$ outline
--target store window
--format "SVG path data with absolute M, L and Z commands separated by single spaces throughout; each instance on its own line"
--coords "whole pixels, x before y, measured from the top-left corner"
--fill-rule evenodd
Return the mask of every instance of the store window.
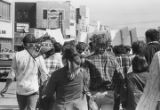
M 0 20 L 8 20 L 6 21 L 10 20 L 10 10 L 11 4 L 3 1 L 0 1 Z
M 45 8 L 43 11 L 43 19 L 47 19 L 47 10 Z

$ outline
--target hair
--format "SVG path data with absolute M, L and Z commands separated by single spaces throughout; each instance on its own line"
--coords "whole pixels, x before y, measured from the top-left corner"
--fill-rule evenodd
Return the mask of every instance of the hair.
M 85 50 L 88 46 L 86 43 L 82 42 L 78 42 L 78 45 L 77 43 L 76 48 L 79 54 L 80 54 L 85 51 Z
M 76 41 L 75 40 L 71 40 L 71 41 L 64 42 L 63 46 L 62 47 L 62 52 L 67 48 L 69 47 L 67 46 L 71 46 L 76 47 Z
M 113 52 L 116 54 L 114 55 L 127 54 L 127 51 L 126 46 L 122 45 L 118 45 L 113 47 Z
M 107 33 L 103 32 L 104 33 L 99 33 L 93 34 L 93 35 L 91 39 L 91 40 L 93 43 L 94 45 L 95 43 L 95 51 L 98 52 L 103 53 L 106 49 L 108 46 L 108 42 L 110 42 L 110 37 Z
M 67 76 L 69 80 L 73 80 L 78 74 L 78 72 L 74 72 L 69 69 L 75 69 L 77 68 L 72 68 L 73 61 L 74 62 L 76 63 L 74 64 L 80 65 L 81 64 L 81 60 L 79 55 L 76 49 L 77 48 L 71 45 L 68 45 L 65 47 L 65 51 L 64 49 L 62 59 L 65 59 L 67 62 L 67 66 L 66 64 L 68 71 L 67 72 Z
M 65 45 L 64 49 L 62 50 L 64 50 L 62 54 L 63 54 L 63 58 L 67 59 L 68 60 L 73 61 L 74 56 L 78 55 L 78 53 L 75 47 L 71 45 Z
M 131 46 L 125 46 L 127 52 L 130 52 L 131 50 Z
M 60 43 L 56 42 L 54 44 L 55 52 L 61 52 L 62 48 L 62 45 Z
M 133 54 L 142 55 L 144 55 L 144 52 L 146 48 L 146 43 L 143 41 L 137 41 L 132 43 L 132 48 Z
M 148 70 L 149 67 L 147 62 L 144 56 L 137 55 L 133 58 L 132 63 L 133 72 L 138 73 L 149 71 Z
M 37 41 L 34 35 L 35 34 L 27 34 L 23 39 L 23 45 L 26 46 L 27 46 L 27 43 L 36 43 Z
M 150 29 L 145 32 L 146 39 L 150 39 L 152 41 L 159 41 L 159 31 L 155 29 Z

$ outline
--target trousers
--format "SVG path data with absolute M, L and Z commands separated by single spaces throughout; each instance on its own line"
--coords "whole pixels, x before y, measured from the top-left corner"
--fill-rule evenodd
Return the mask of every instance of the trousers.
M 39 96 L 38 93 L 34 93 L 30 95 L 21 95 L 17 94 L 17 99 L 20 110 L 35 110 L 36 108 L 37 101 Z
M 98 91 L 91 91 L 92 94 L 96 103 L 97 103 L 99 110 L 113 110 L 114 102 L 114 92 L 112 91 L 106 91 L 102 92 Z

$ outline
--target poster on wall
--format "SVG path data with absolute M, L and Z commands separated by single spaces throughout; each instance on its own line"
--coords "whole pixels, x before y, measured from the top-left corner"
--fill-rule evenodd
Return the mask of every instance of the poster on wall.
M 16 26 L 16 32 L 22 33 L 26 33 L 29 32 L 29 23 L 17 23 Z

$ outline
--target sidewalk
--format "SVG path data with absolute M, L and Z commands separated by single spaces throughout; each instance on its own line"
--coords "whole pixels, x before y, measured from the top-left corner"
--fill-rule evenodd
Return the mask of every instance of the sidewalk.
M 16 86 L 14 81 L 11 86 L 9 88 L 7 92 L 7 93 L 4 94 L 4 97 L 0 96 L 0 110 L 19 110 L 18 107 L 18 105 L 16 97 Z M 1 91 L 5 84 L 4 82 L 0 82 L 0 91 Z

